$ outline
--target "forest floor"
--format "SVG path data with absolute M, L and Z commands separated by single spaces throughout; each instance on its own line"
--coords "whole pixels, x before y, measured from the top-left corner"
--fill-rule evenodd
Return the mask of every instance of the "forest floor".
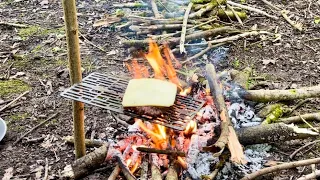
M 68 66 L 63 16 L 63 12 L 60 1 L 37 1 L 6 0 L 0 2 L 0 22 L 9 22 L 30 25 L 30 28 L 21 28 L 0 24 L 0 102 L 13 99 L 26 90 L 31 90 L 28 94 L 19 100 L 21 104 L 0 113 L 1 118 L 7 122 L 8 128 L 7 134 L 0 144 L 0 179 L 8 168 L 13 168 L 13 176 L 17 179 L 22 178 L 33 179 L 44 171 L 47 158 L 50 178 L 57 178 L 64 167 L 75 159 L 73 147 L 65 143 L 61 137 L 72 135 L 72 116 L 71 101 L 61 97 L 60 93 L 70 86 L 68 71 Z M 285 7 L 304 24 L 305 32 L 297 32 L 284 20 L 277 21 L 264 17 L 251 17 L 244 23 L 247 28 L 255 24 L 264 29 L 275 29 L 276 25 L 281 36 L 281 43 L 263 42 L 250 45 L 244 50 L 242 40 L 238 41 L 230 47 L 227 57 L 222 61 L 226 65 L 222 68 L 232 68 L 241 70 L 247 67 L 252 67 L 256 76 L 268 77 L 268 82 L 262 88 L 271 89 L 285 89 L 316 85 L 320 84 L 320 24 L 314 23 L 316 15 L 320 16 L 320 1 L 293 0 L 295 1 L 284 1 L 280 6 Z M 105 14 L 115 13 L 111 5 L 115 1 L 96 1 L 82 0 L 77 2 L 79 27 L 81 34 L 80 40 L 83 77 L 93 72 L 127 75 L 128 73 L 123 62 L 128 56 L 127 49 L 122 47 L 119 42 L 122 38 L 118 32 L 111 29 L 91 26 Z M 85 106 L 85 124 L 86 138 L 90 138 L 91 131 L 96 130 L 96 138 L 104 139 L 113 137 L 120 133 L 119 126 L 107 110 L 96 107 Z M 274 144 L 273 149 L 273 161 L 289 161 L 288 156 L 295 150 L 306 142 L 300 140 L 288 143 Z M 275 174 L 278 179 L 296 179 L 299 175 L 310 173 L 310 167 L 301 171 L 302 168 Z M 30 134 L 18 144 L 12 145 L 15 140 L 30 129 L 55 113 L 59 113 L 58 116 Z M 320 110 L 320 99 L 312 99 L 295 113 L 315 112 Z M 319 157 L 320 151 L 319 146 L 315 146 L 307 153 L 297 155 L 297 159 L 304 159 L 314 157 Z M 109 163 L 109 170 L 91 175 L 88 179 L 105 179 L 114 167 Z M 268 11 L 267 7 L 261 2 L 251 1 L 248 3 L 258 5 Z M 103 48 L 104 52 L 91 45 L 83 37 Z M 35 142 L 27 142 L 37 138 L 42 138 Z M 94 149 L 87 148 L 87 153 Z M 274 0 L 273 4 L 279 2 Z

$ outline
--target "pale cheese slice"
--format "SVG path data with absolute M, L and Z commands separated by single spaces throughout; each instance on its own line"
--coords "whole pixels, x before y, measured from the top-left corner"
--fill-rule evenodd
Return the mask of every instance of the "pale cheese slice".
M 173 105 L 175 101 L 177 90 L 177 86 L 173 83 L 166 81 L 157 79 L 147 78 L 144 78 L 140 79 L 133 79 L 129 81 L 127 88 L 123 97 L 123 99 L 122 103 L 123 107 L 131 107 L 146 106 L 150 106 L 169 107 Z

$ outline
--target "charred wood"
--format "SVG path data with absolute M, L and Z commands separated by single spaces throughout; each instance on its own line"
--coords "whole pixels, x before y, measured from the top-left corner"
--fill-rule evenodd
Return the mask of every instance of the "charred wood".
M 157 149 L 151 148 L 141 147 L 137 147 L 136 149 L 141 152 L 150 153 L 165 154 L 175 156 L 185 157 L 185 153 L 180 151 L 166 150 Z
M 117 161 L 120 168 L 122 172 L 126 178 L 128 180 L 136 180 L 136 179 L 132 173 L 130 171 L 128 167 L 127 167 L 123 158 L 119 156 L 116 156 Z
M 100 147 L 105 144 L 107 144 L 106 142 L 98 140 L 85 139 L 85 143 L 86 147 Z M 63 141 L 64 140 L 69 144 L 74 144 L 74 137 L 72 136 L 65 136 L 67 137 L 63 137 Z
M 151 174 L 152 180 L 162 180 L 162 176 L 160 170 L 157 166 L 152 163 L 151 168 Z

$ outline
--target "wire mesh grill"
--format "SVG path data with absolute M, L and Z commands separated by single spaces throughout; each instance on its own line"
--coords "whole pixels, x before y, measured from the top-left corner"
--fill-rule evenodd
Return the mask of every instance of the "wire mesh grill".
M 150 116 L 137 114 L 134 110 L 130 109 L 124 109 L 122 105 L 122 98 L 124 94 L 128 84 L 129 80 L 128 78 L 118 77 L 108 75 L 99 73 L 92 73 L 85 78 L 84 78 L 82 82 L 71 87 L 62 92 L 61 95 L 66 98 L 82 102 L 88 104 L 96 106 L 102 108 L 107 109 L 111 111 L 128 115 L 132 117 L 150 121 L 176 130 L 184 130 L 188 122 L 185 119 L 187 115 L 192 119 L 204 104 L 204 101 L 196 99 L 190 97 L 177 95 L 176 100 L 174 105 L 166 110 L 161 117 L 157 117 L 155 118 Z

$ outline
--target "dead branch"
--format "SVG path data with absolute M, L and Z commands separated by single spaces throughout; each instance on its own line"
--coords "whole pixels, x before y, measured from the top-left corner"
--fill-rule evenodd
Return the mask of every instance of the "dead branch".
M 227 143 L 230 151 L 231 151 L 234 162 L 242 164 L 246 163 L 244 156 L 243 148 L 242 147 L 235 133 L 231 122 L 227 113 L 228 112 L 226 107 L 224 98 L 222 92 L 222 85 L 218 83 L 218 79 L 216 73 L 215 68 L 213 64 L 207 64 L 206 69 L 207 79 L 210 87 L 210 91 L 212 95 L 215 100 L 215 104 L 219 113 L 221 122 L 221 133 L 219 138 L 215 144 L 206 148 L 206 149 L 214 152 L 218 152 L 219 156 L 221 154 Z M 237 152 L 236 154 L 234 153 Z
M 288 16 L 288 12 L 289 13 L 287 10 L 283 10 L 282 9 L 281 14 L 286 21 L 292 26 L 296 29 L 300 31 L 301 31 L 303 30 L 302 25 L 303 27 L 302 23 L 292 21 Z
M 130 2 L 126 3 L 118 3 L 120 4 L 116 3 L 111 6 L 118 8 L 135 8 L 144 7 L 148 7 L 148 5 L 144 3 L 136 2 Z
M 309 180 L 318 179 L 316 178 L 320 177 L 320 170 L 317 170 L 307 175 L 305 175 L 297 179 L 298 180 Z
M 17 101 L 24 96 L 29 93 L 29 91 L 25 91 L 25 92 L 21 94 L 16 98 L 9 103 L 4 106 L 0 109 L 0 113 L 1 112 L 13 104 Z
M 198 53 L 191 57 L 187 58 L 188 59 L 180 63 L 183 64 L 184 64 L 191 61 L 195 59 L 198 59 L 199 58 L 212 49 L 223 45 L 226 43 L 220 43 L 212 45 L 213 44 L 209 43 L 207 48 Z
M 236 133 L 241 143 L 241 144 L 246 145 L 259 144 L 275 142 L 280 142 L 287 141 L 295 139 L 305 139 L 310 137 L 314 137 L 318 136 L 318 133 L 308 130 L 304 128 L 299 128 L 296 126 L 291 125 L 287 125 L 283 123 L 275 123 L 273 124 L 269 124 L 256 126 L 252 127 L 244 128 L 237 129 Z
M 291 160 L 292 159 L 296 156 L 296 154 L 302 150 L 303 149 L 304 149 L 309 146 L 317 143 L 320 142 L 320 140 L 316 140 L 312 142 L 310 142 L 301 147 L 295 151 L 289 156 Z
M 85 139 L 85 143 L 86 147 L 100 147 L 105 144 L 106 144 L 106 142 L 98 140 Z M 72 136 L 68 136 L 61 138 L 69 144 L 74 144 L 74 137 Z
M 243 23 L 237 12 L 235 11 L 233 7 L 228 4 L 227 5 L 227 6 L 232 12 L 241 26 L 243 26 Z
M 311 159 L 298 161 L 287 163 L 266 168 L 256 171 L 254 173 L 247 175 L 243 178 L 240 180 L 249 180 L 254 179 L 260 176 L 270 173 L 287 169 L 289 169 L 301 166 L 305 166 L 313 164 L 317 164 L 320 163 L 320 158 L 313 158 L 315 159 Z
M 119 175 L 119 174 L 121 170 L 118 164 L 114 169 L 111 174 L 108 178 L 108 180 L 116 180 L 118 175 Z
M 86 175 L 87 175 L 102 164 L 105 160 L 108 150 L 109 144 L 106 144 L 104 145 L 92 152 L 78 159 L 71 164 L 73 165 L 67 165 L 62 172 L 62 176 L 66 178 L 79 179 L 77 178 L 83 177 Z
M 185 43 L 186 31 L 188 19 L 188 17 L 190 13 L 191 9 L 193 5 L 193 4 L 194 3 L 190 2 L 185 12 L 184 18 L 183 19 L 183 23 L 181 32 L 180 43 L 180 52 L 181 54 L 185 52 L 184 43 Z
M 300 123 L 302 121 L 300 117 L 300 116 L 294 116 L 292 117 L 284 118 L 280 118 L 279 121 L 280 122 L 287 124 L 296 123 Z M 301 115 L 302 118 L 306 120 L 310 120 L 309 121 L 313 120 L 320 121 L 320 112 L 316 113 L 312 113 Z
M 185 153 L 181 151 L 165 150 L 151 148 L 141 147 L 137 147 L 136 149 L 141 152 L 150 153 L 165 154 L 173 156 L 176 156 L 185 157 Z
M 136 179 L 132 173 L 131 173 L 129 169 L 126 165 L 123 159 L 124 158 L 119 157 L 121 156 L 116 156 L 117 161 L 122 172 L 126 178 L 128 180 L 136 180 Z
M 128 128 L 129 126 L 130 125 L 126 122 L 120 119 L 120 117 L 119 117 L 113 113 L 111 113 L 111 115 L 117 122 L 117 123 L 121 124 L 125 127 Z
M 222 4 L 226 4 L 226 0 L 214 0 L 212 1 L 199 9 L 199 10 L 195 12 L 190 14 L 189 17 L 190 19 L 200 17 L 205 13 L 210 11 L 214 9 L 216 7 Z
M 276 16 L 271 15 L 259 9 L 258 9 L 248 6 L 236 3 L 228 0 L 227 3 L 228 4 L 232 6 L 241 7 L 239 8 L 245 9 L 249 11 L 255 12 L 259 14 L 261 14 L 268 17 L 276 20 L 280 19 Z
M 127 17 L 129 21 L 132 21 L 136 23 L 154 24 L 182 24 L 182 18 L 181 20 L 179 19 L 157 19 L 153 17 L 146 17 L 130 15 Z M 194 22 L 195 24 L 195 21 L 191 21 Z
M 182 28 L 184 26 L 181 24 L 175 24 L 171 23 L 173 24 L 160 24 L 156 25 L 142 26 L 133 25 L 129 27 L 132 30 L 137 32 L 142 31 L 146 31 L 150 32 L 158 30 L 174 30 Z M 192 27 L 192 25 L 186 25 L 186 27 Z
M 45 163 L 45 172 L 43 180 L 44 178 L 44 180 L 48 180 L 49 173 L 48 175 L 49 171 L 48 159 L 46 157 L 45 161 L 46 165 Z
M 227 37 L 214 40 L 210 41 L 208 41 L 208 43 L 215 44 L 219 43 L 223 43 L 233 41 L 240 40 L 238 39 L 245 38 L 251 36 L 258 36 L 264 34 L 272 34 L 272 33 L 265 31 L 252 31 L 250 32 L 246 32 L 232 36 Z
M 11 26 L 12 27 L 23 28 L 27 28 L 30 26 L 27 25 L 14 23 L 4 22 L 0 22 L 0 25 Z
M 306 87 L 298 89 L 280 90 L 255 90 L 243 91 L 239 91 L 239 95 L 243 98 L 247 100 L 258 102 L 262 102 L 281 101 L 285 101 L 299 99 L 305 99 L 309 98 L 318 97 L 320 96 L 320 86 L 314 86 L 310 87 Z
M 157 5 L 155 0 L 151 0 L 151 4 L 152 10 L 156 19 L 160 18 L 160 15 L 158 10 Z
M 41 123 L 31 129 L 18 138 L 13 144 L 14 145 L 15 145 L 26 136 L 38 128 L 45 124 L 49 121 L 56 117 L 58 114 L 59 113 L 57 113 L 53 115 Z
M 205 31 L 196 33 L 189 35 L 186 36 L 186 41 L 198 39 L 203 38 L 211 37 L 216 35 L 223 34 L 229 32 L 236 32 L 237 30 L 231 27 L 227 26 L 223 27 L 221 27 Z M 151 41 L 148 39 L 144 39 L 146 40 L 127 40 L 121 41 L 121 45 L 122 44 L 125 46 L 141 46 L 146 45 Z M 177 45 L 180 41 L 180 37 L 176 37 L 178 38 L 173 38 L 166 40 L 152 40 L 152 41 L 157 43 L 160 44 L 168 43 L 170 45 Z

